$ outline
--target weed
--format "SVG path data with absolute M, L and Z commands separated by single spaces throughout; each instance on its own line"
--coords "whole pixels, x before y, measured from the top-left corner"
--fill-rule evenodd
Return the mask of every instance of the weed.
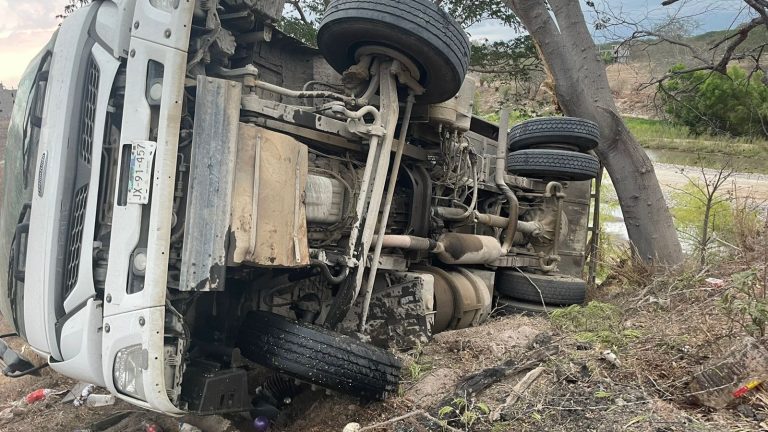
M 610 398 L 613 396 L 612 393 L 604 391 L 597 391 L 594 396 L 598 399 L 603 399 Z
M 628 342 L 641 336 L 637 330 L 625 330 L 622 325 L 623 319 L 622 314 L 618 307 L 609 304 L 597 302 L 591 302 L 585 306 L 574 305 L 570 307 L 556 311 L 551 314 L 552 323 L 563 331 L 570 333 L 579 341 L 597 343 L 605 346 L 620 347 L 626 346 Z
M 734 274 L 731 281 L 732 289 L 724 294 L 721 303 L 725 313 L 732 323 L 739 325 L 746 333 L 755 337 L 764 337 L 766 333 L 766 326 L 768 322 L 768 301 L 764 287 L 760 288 L 760 282 L 757 271 L 750 270 Z
M 438 418 L 468 430 L 479 420 L 490 415 L 490 409 L 485 403 L 468 400 L 464 398 L 455 398 L 450 405 L 442 407 L 438 412 Z
M 497 422 L 499 423 L 494 423 L 492 427 L 491 428 L 490 432 L 506 432 L 512 430 L 512 424 L 509 422 Z
M 412 381 L 417 381 L 425 374 L 433 369 L 432 360 L 423 354 L 423 346 L 419 345 L 409 354 L 410 360 L 408 367 L 409 374 Z

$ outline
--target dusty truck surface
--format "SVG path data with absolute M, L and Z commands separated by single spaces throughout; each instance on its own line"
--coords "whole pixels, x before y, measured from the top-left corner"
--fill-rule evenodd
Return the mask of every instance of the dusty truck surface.
M 598 144 L 597 126 L 576 118 L 538 118 L 509 130 L 472 116 L 477 83 L 467 73 L 471 45 L 465 32 L 430 0 L 331 0 L 319 30 L 316 50 L 277 30 L 285 2 L 272 0 L 102 0 L 70 16 L 28 68 L 18 90 L 7 147 L 0 232 L 1 312 L 19 333 L 58 373 L 99 385 L 135 405 L 173 415 L 247 411 L 272 417 L 304 387 L 321 387 L 371 400 L 397 392 L 401 364 L 393 351 L 427 342 L 434 333 L 483 324 L 496 303 L 523 306 L 582 303 L 591 188 L 601 166 L 590 152 Z M 6 374 L 26 374 L 23 360 L 6 357 Z

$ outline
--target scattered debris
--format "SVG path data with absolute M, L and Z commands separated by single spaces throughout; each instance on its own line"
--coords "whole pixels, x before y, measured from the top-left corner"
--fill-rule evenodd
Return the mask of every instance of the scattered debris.
M 30 393 L 23 398 L 23 402 L 29 405 L 45 400 L 49 396 L 55 393 L 57 391 L 50 389 L 39 389 Z
M 201 432 L 203 431 L 199 428 L 188 423 L 183 422 L 179 422 L 179 432 Z
M 610 350 L 606 350 L 602 352 L 602 358 L 611 364 L 616 367 L 620 367 L 621 366 L 621 362 L 618 358 L 616 354 L 615 354 Z
M 90 394 L 85 401 L 85 405 L 89 407 L 102 407 L 114 405 L 116 401 L 115 395 L 104 395 Z
M 509 359 L 494 367 L 484 369 L 468 375 L 459 382 L 452 393 L 433 408 L 435 413 L 445 406 L 451 406 L 452 402 L 458 398 L 470 398 L 510 375 L 533 369 L 545 362 L 560 351 L 560 345 L 552 344 L 541 348 L 527 351 L 519 357 Z
M 736 390 L 733 394 L 733 398 L 738 398 L 742 397 L 751 391 L 759 386 L 762 382 L 763 381 L 757 380 L 752 380 L 747 384 Z
M 162 427 L 157 424 L 153 422 L 143 422 L 141 427 L 143 432 L 163 432 L 163 431 Z
M 91 384 L 84 382 L 79 382 L 75 384 L 62 400 L 62 403 L 67 403 L 72 402 L 81 395 L 83 390 Z
M 351 429 L 348 431 L 346 427 L 343 432 L 361 432 L 377 430 L 389 425 L 392 425 L 412 417 L 421 416 L 440 426 L 443 431 L 456 432 L 461 432 L 463 431 L 450 426 L 439 420 L 423 410 L 417 410 L 407 414 L 393 418 L 389 420 L 358 429 Z M 351 425 L 360 425 L 356 423 L 351 423 L 346 426 L 348 427 Z
M 526 391 L 541 375 L 545 371 L 545 367 L 537 367 L 526 374 L 524 378 L 513 387 L 512 391 L 504 403 L 495 409 L 490 415 L 490 420 L 494 422 L 499 420 L 503 412 L 509 407 L 515 404 L 520 397 L 522 393 Z
M 75 398 L 73 402 L 74 406 L 79 407 L 85 405 L 87 400 L 91 394 L 95 391 L 96 386 L 92 384 L 87 384 L 82 390 L 79 395 Z
M 708 278 L 704 281 L 712 287 L 717 288 L 721 288 L 725 285 L 725 281 L 721 279 L 715 278 Z
M 716 409 L 721 409 L 734 404 L 737 398 L 736 393 L 744 387 L 748 387 L 756 381 L 760 382 L 768 378 L 768 351 L 756 339 L 749 337 L 743 339 L 737 343 L 721 357 L 713 359 L 703 366 L 699 372 L 695 374 L 689 389 L 692 401 L 697 404 Z
M 235 432 L 241 430 L 235 426 L 232 421 L 219 415 L 199 417 L 192 415 L 187 415 L 178 421 L 191 424 L 205 432 Z M 267 419 L 267 427 L 269 423 Z

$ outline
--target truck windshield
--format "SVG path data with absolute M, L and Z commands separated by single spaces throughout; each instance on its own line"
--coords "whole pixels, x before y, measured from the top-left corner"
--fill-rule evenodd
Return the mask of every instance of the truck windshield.
M 12 325 L 16 331 L 23 335 L 23 283 L 25 268 L 27 222 L 34 189 L 35 167 L 38 155 L 38 146 L 43 118 L 43 112 L 53 45 L 55 40 L 55 36 L 45 49 L 31 62 L 20 81 L 13 110 L 2 162 L 3 166 L 2 189 L 2 207 L 0 211 L 0 311 L 8 324 Z

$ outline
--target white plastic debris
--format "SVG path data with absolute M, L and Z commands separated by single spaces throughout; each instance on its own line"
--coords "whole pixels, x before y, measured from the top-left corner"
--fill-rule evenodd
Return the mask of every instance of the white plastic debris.
M 704 280 L 711 286 L 716 288 L 720 288 L 724 286 L 725 285 L 725 281 L 721 279 L 715 278 L 708 278 Z
M 95 390 L 96 386 L 92 384 L 89 384 L 83 388 L 79 396 L 77 396 L 73 402 L 74 406 L 79 407 L 83 406 L 86 402 L 89 397 Z
M 611 351 L 607 350 L 602 353 L 602 358 L 616 367 L 620 367 L 621 363 L 617 356 Z
M 184 422 L 180 422 L 179 425 L 179 432 L 202 432 L 202 430 L 195 426 Z
M 115 395 L 104 395 L 90 394 L 85 401 L 85 405 L 89 407 L 101 407 L 114 405 L 116 401 Z
M 359 432 L 362 428 L 360 424 L 358 423 L 349 423 L 344 427 L 343 432 Z

